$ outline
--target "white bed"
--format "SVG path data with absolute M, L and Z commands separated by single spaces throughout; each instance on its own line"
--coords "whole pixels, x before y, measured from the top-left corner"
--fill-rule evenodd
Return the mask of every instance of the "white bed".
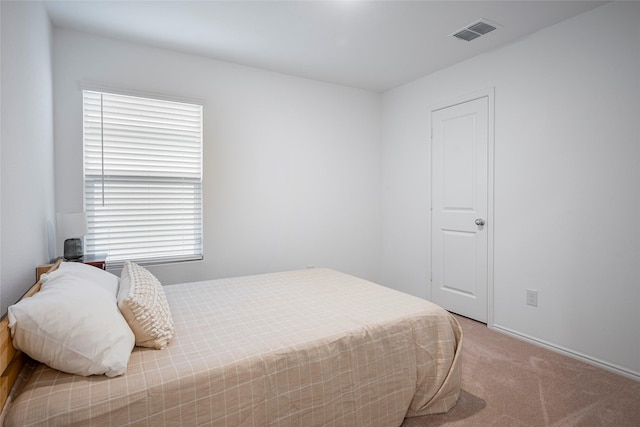
M 310 269 L 297 271 L 164 286 L 175 327 L 175 337 L 164 350 L 136 347 L 131 354 L 126 374 L 112 378 L 103 375 L 81 376 L 63 373 L 40 363 L 30 362 L 22 374 L 25 378 L 5 410 L 5 426 L 47 425 L 138 425 L 142 426 L 189 425 L 367 426 L 398 426 L 408 417 L 445 412 L 455 405 L 459 395 L 461 378 L 460 354 L 462 331 L 453 316 L 430 302 L 328 269 Z

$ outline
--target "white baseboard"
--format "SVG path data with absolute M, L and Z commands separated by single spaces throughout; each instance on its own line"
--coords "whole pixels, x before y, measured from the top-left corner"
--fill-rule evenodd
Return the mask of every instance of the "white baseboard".
M 640 373 L 632 371 L 581 353 L 535 338 L 529 336 L 502 326 L 495 324 L 490 327 L 490 328 L 497 331 L 545 348 L 552 351 L 571 357 L 606 370 L 640 382 Z

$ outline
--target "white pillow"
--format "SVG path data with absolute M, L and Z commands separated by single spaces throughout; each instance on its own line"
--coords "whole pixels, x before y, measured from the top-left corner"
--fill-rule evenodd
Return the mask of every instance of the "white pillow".
M 167 300 L 162 285 L 154 275 L 144 268 L 132 262 L 125 262 L 120 279 L 120 288 L 118 292 L 118 307 L 135 335 L 136 345 L 158 349 L 164 349 L 174 336 L 174 327 Z
M 63 262 L 55 271 L 41 276 L 40 280 L 45 287 L 47 282 L 65 275 L 72 275 L 76 280 L 89 282 L 93 285 L 100 287 L 115 297 L 117 293 L 119 281 L 118 276 L 96 267 L 78 262 Z
M 24 352 L 32 358 L 64 372 L 86 376 L 103 374 L 112 377 L 124 374 L 134 345 L 134 335 L 119 311 L 116 302 L 117 276 L 95 267 L 79 263 L 62 263 L 57 271 L 47 275 L 40 291 L 33 296 L 22 300 L 8 309 L 9 326 L 12 334 L 14 347 Z

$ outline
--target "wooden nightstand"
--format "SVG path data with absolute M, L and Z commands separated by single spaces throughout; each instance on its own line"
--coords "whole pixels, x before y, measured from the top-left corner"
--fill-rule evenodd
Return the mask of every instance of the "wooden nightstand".
M 109 254 L 103 253 L 102 254 L 86 255 L 79 261 L 84 263 L 90 265 L 106 270 L 106 260 Z
M 104 253 L 103 254 L 87 255 L 77 261 L 86 264 L 94 266 L 101 269 L 106 270 L 106 261 L 108 257 L 108 254 Z M 48 272 L 46 271 L 54 264 L 46 264 L 44 265 L 40 265 L 36 267 L 36 281 L 39 280 L 41 274 Z

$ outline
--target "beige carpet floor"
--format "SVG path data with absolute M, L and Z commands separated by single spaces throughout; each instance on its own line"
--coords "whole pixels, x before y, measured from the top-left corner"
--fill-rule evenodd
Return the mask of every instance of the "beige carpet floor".
M 640 427 L 640 382 L 630 379 L 489 329 L 483 324 L 457 316 L 464 331 L 462 389 L 457 405 L 445 414 L 406 419 L 401 427 L 448 426 L 494 426 L 517 427 L 552 426 L 556 427 L 571 426 L 595 426 Z

